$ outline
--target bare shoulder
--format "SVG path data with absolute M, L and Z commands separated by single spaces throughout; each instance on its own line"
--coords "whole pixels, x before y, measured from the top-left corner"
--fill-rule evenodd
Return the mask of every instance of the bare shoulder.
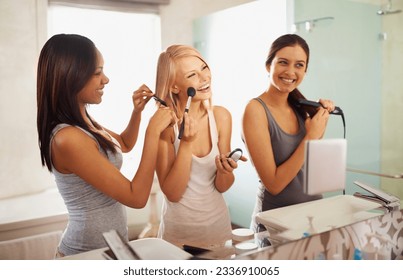
M 245 108 L 245 112 L 248 111 L 255 111 L 264 112 L 264 108 L 260 102 L 255 99 L 250 99 Z
M 260 102 L 254 99 L 252 99 L 246 105 L 242 119 L 243 126 L 244 130 L 247 129 L 252 130 L 252 131 L 259 127 L 263 128 L 268 126 L 268 123 L 266 113 L 264 108 Z
M 231 120 L 232 117 L 230 111 L 226 108 L 222 106 L 213 106 L 214 117 L 219 121 L 221 120 L 223 121 L 227 121 Z
M 89 145 L 96 145 L 96 141 L 80 129 L 76 127 L 72 126 L 68 126 L 59 130 L 55 135 L 53 139 L 53 143 L 52 144 L 54 148 L 67 151 L 75 148 L 76 147 L 81 147 Z
M 78 174 L 84 169 L 80 170 L 80 166 L 84 166 L 87 159 L 93 162 L 98 160 L 98 157 L 102 157 L 101 153 L 99 153 L 97 142 L 83 131 L 75 126 L 69 126 L 59 130 L 55 135 L 51 144 L 52 156 L 52 161 L 54 166 L 59 172 L 66 173 L 73 173 Z
M 245 107 L 244 114 L 244 118 L 250 118 L 248 117 L 259 118 L 266 118 L 266 113 L 264 108 L 260 102 L 254 99 L 253 99 L 249 101 Z

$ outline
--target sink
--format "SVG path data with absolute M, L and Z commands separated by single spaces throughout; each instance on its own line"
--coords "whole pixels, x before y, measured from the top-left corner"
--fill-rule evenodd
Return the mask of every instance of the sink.
M 377 216 L 384 213 L 379 203 L 358 198 L 351 195 L 339 195 L 312 201 L 288 206 L 262 212 L 256 215 L 257 222 L 265 226 L 269 233 L 271 238 L 277 242 L 281 242 L 299 239 L 305 236 L 323 232 L 336 228 L 341 227 L 360 221 Z

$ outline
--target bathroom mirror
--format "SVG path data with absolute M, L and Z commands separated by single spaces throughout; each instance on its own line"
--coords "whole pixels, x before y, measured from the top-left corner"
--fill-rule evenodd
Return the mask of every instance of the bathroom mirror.
M 401 174 L 403 169 L 403 115 L 400 111 L 402 104 L 403 79 L 400 78 L 403 59 L 403 34 L 400 29 L 403 24 L 403 1 L 393 0 L 292 0 L 284 1 L 275 1 L 255 1 L 196 19 L 193 25 L 194 45 L 203 53 L 210 65 L 213 73 L 214 103 L 223 105 L 231 109 L 233 120 L 233 146 L 244 147 L 240 134 L 242 112 L 247 102 L 265 90 L 268 85 L 267 73 L 264 64 L 271 42 L 281 34 L 293 32 L 305 38 L 310 47 L 311 53 L 307 75 L 299 88 L 306 97 L 313 100 L 324 98 L 332 99 L 345 113 L 347 148 L 347 165 L 350 170 L 361 170 L 389 174 Z M 256 191 L 259 184 L 257 176 L 250 162 L 237 168 L 235 185 L 225 194 L 234 223 L 248 228 L 255 200 Z M 388 178 L 348 171 L 346 175 L 346 194 L 366 192 L 354 185 L 353 181 L 360 181 L 403 199 L 403 180 Z M 325 138 L 343 138 L 343 124 L 340 116 L 331 116 Z M 325 196 L 334 196 L 342 193 L 330 193 Z
M 403 80 L 400 76 L 403 59 L 403 34 L 400 29 L 403 24 L 403 0 L 262 0 L 200 1 L 170 0 L 171 4 L 160 8 L 162 36 L 154 37 L 164 42 L 164 46 L 175 43 L 191 43 L 191 32 L 194 37 L 194 44 L 206 57 L 213 72 L 214 104 L 224 105 L 231 111 L 233 119 L 233 148 L 242 148 L 248 156 L 240 137 L 241 117 L 246 103 L 265 89 L 268 83 L 267 74 L 264 63 L 271 42 L 280 35 L 289 32 L 296 32 L 307 40 L 311 48 L 311 59 L 307 75 L 300 89 L 310 100 L 322 97 L 333 99 L 344 111 L 346 120 L 346 137 L 348 142 L 347 163 L 349 168 L 394 175 L 403 173 L 403 128 L 402 100 Z M 0 49 L 4 59 L 1 75 L 5 82 L 1 83 L 3 95 L 2 112 L 4 116 L 17 116 L 12 122 L 7 118 L 2 118 L 0 124 L 4 132 L 1 166 L 2 196 L 7 197 L 28 193 L 36 193 L 49 186 L 54 186 L 54 179 L 40 164 L 36 135 L 35 66 L 40 48 L 46 39 L 47 9 L 50 2 L 75 2 L 79 1 L 30 0 L 30 6 L 11 1 L 1 1 L 2 42 Z M 243 227 L 249 227 L 259 181 L 250 162 L 239 164 L 234 185 L 225 195 L 233 222 Z M 359 180 L 403 199 L 403 180 L 351 172 L 347 172 L 347 194 L 360 190 L 352 183 Z M 343 125 L 339 116 L 331 116 L 326 138 L 343 138 Z M 154 71 L 146 71 L 141 67 L 141 75 L 132 75 L 127 71 L 129 92 L 134 85 L 144 82 L 150 84 Z M 128 217 L 144 224 L 148 219 L 147 208 L 145 214 L 139 210 Z M 33 201 L 29 200 L 21 209 L 30 215 Z M 21 114 L 15 114 L 13 104 L 19 104 Z M 140 141 L 137 149 L 133 154 L 140 154 L 142 145 Z M 131 171 L 135 170 L 134 165 L 127 161 Z M 100 29 L 97 23 L 97 31 L 101 30 L 105 38 L 105 29 Z M 116 94 L 108 94 L 111 98 L 116 99 Z M 155 31 L 161 25 L 157 21 Z M 234 6 L 238 3 L 247 3 L 239 6 Z M 108 113 L 105 118 L 112 119 Z M 95 1 L 100 2 L 118 2 L 114 1 Z M 16 154 L 16 142 L 19 148 Z M 115 28 L 115 23 L 108 26 Z M 230 6 L 236 7 L 221 10 Z

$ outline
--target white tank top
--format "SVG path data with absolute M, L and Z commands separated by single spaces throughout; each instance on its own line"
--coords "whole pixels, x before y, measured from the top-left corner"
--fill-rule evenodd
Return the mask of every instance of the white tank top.
M 218 144 L 218 135 L 214 116 L 213 112 L 209 109 L 208 114 L 212 148 L 209 154 L 203 157 L 197 157 L 192 154 L 191 172 L 189 181 L 185 192 L 178 203 L 170 202 L 165 196 L 161 213 L 161 221 L 158 236 L 171 243 L 181 247 L 184 244 L 207 248 L 211 248 L 224 245 L 227 240 L 231 239 L 231 222 L 228 209 L 224 199 L 221 193 L 217 191 L 214 184 L 216 173 L 215 156 L 219 155 Z M 179 128 L 175 125 L 175 152 L 178 152 L 180 141 L 177 137 Z

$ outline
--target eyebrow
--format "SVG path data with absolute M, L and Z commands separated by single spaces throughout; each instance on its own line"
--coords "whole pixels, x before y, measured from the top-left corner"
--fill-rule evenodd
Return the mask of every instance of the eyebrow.
M 183 73 L 186 75 L 192 74 L 198 70 L 190 70 L 190 71 Z M 205 66 L 209 67 L 208 66 L 206 63 L 202 62 L 202 65 L 200 67 L 201 71 Z
M 306 64 L 306 61 L 304 60 L 299 60 L 295 61 L 298 63 L 302 63 Z M 280 60 L 282 59 L 288 61 L 289 61 L 289 59 L 281 57 L 277 58 Z

